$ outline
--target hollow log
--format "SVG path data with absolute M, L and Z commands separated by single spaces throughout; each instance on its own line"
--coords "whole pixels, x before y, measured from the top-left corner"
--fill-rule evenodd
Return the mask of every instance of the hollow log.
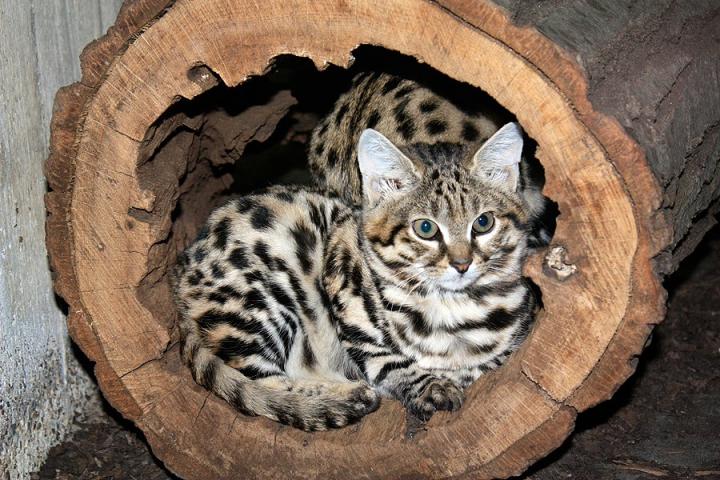
M 501 0 L 501 6 L 484 0 L 303 1 L 297 0 L 133 0 L 126 3 L 106 36 L 88 46 L 82 56 L 82 81 L 58 91 L 52 123 L 51 153 L 47 163 L 47 241 L 57 291 L 69 304 L 68 326 L 74 340 L 94 363 L 98 383 L 109 402 L 143 431 L 156 455 L 172 471 L 187 479 L 276 478 L 500 478 L 516 475 L 560 445 L 572 430 L 577 414 L 609 398 L 633 372 L 650 330 L 663 319 L 666 295 L 660 283 L 694 247 L 713 222 L 719 203 L 720 102 L 718 40 L 720 36 L 720 12 L 713 2 L 654 2 Z M 399 403 L 389 400 L 355 427 L 311 434 L 241 414 L 194 383 L 179 358 L 176 320 L 166 275 L 178 251 L 186 246 L 209 211 L 227 195 L 232 180 L 219 169 L 242 159 L 246 145 L 269 138 L 296 99 L 281 91 L 229 118 L 218 112 L 192 112 L 174 108 L 185 99 L 196 99 L 220 85 L 237 86 L 267 71 L 271 61 L 282 54 L 309 58 L 317 67 L 348 66 L 358 45 L 374 45 L 414 57 L 446 75 L 484 90 L 512 113 L 538 145 L 537 156 L 546 170 L 545 194 L 558 202 L 560 213 L 551 247 L 529 259 L 526 272 L 541 289 L 544 307 L 529 338 L 502 368 L 481 378 L 468 391 L 466 403 L 458 413 L 436 415 L 425 427 L 412 430 Z

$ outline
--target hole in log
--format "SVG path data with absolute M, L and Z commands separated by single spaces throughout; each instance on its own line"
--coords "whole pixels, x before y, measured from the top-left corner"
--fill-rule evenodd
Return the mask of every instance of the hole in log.
M 204 92 L 222 83 L 221 79 L 207 65 L 199 64 L 188 70 L 188 78 L 193 82 L 202 88 Z
M 306 154 L 312 130 L 331 110 L 339 95 L 349 89 L 354 76 L 364 71 L 385 72 L 417 81 L 449 100 L 471 116 L 486 116 L 499 125 L 515 120 L 514 116 L 481 90 L 452 79 L 413 58 L 376 47 L 361 47 L 354 52 L 355 61 L 349 69 L 330 66 L 319 72 L 309 59 L 286 55 L 275 58 L 264 75 L 250 78 L 236 87 L 228 87 L 205 65 L 194 66 L 188 72 L 188 78 L 205 90 L 193 100 L 178 100 L 148 130 L 141 147 L 137 166 L 140 188 L 147 193 L 142 204 L 132 207 L 128 213 L 134 221 L 146 223 L 157 232 L 156 241 L 151 247 L 145 275 L 137 290 L 138 299 L 171 333 L 171 347 L 178 339 L 176 309 L 173 302 L 168 277 L 177 255 L 195 239 L 211 211 L 236 196 L 276 184 L 312 184 Z M 532 139 L 526 139 L 523 157 L 527 175 L 537 185 L 544 185 L 544 170 L 535 156 L 537 146 Z M 546 216 L 540 219 L 550 236 L 554 231 L 558 205 L 552 202 Z M 540 288 L 533 283 L 533 291 L 542 306 Z M 414 437 L 415 429 L 407 436 Z

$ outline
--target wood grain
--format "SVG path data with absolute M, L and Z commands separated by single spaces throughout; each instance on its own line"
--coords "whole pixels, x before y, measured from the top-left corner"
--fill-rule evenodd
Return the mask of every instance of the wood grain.
M 517 474 L 556 447 L 570 434 L 576 413 L 609 397 L 631 373 L 652 325 L 662 320 L 665 296 L 651 260 L 671 242 L 671 230 L 661 210 L 663 191 L 642 147 L 624 131 L 616 119 L 595 110 L 588 98 L 588 80 L 573 57 L 535 29 L 513 25 L 505 11 L 487 1 L 445 0 L 439 3 L 415 0 L 341 2 L 194 0 L 171 2 L 140 0 L 127 3 L 108 36 L 85 51 L 83 81 L 58 95 L 53 152 L 46 168 L 51 186 L 48 227 L 62 240 L 49 241 L 58 289 L 71 305 L 70 325 L 79 344 L 94 361 L 101 386 L 113 405 L 138 424 L 165 465 L 185 478 L 338 478 L 409 478 L 499 478 Z M 538 146 L 538 156 L 547 171 L 546 194 L 558 202 L 561 211 L 553 243 L 562 246 L 577 270 L 565 280 L 543 274 L 542 254 L 530 260 L 526 269 L 542 290 L 545 307 L 530 338 L 501 370 L 482 378 L 468 391 L 468 402 L 458 414 L 437 414 L 422 433 L 407 439 L 402 408 L 390 400 L 355 428 L 312 435 L 239 414 L 192 382 L 178 358 L 173 314 L 156 306 L 171 305 L 167 288 L 147 289 L 147 284 L 163 285 L 166 271 L 202 215 L 202 206 L 185 216 L 173 217 L 174 205 L 195 206 L 228 187 L 222 178 L 209 179 L 190 153 L 193 139 L 178 133 L 173 158 L 154 157 L 147 152 L 159 120 L 178 99 L 193 99 L 216 83 L 199 81 L 198 67 L 231 87 L 264 72 L 273 58 L 287 54 L 308 57 L 317 65 L 349 65 L 354 48 L 367 43 L 411 55 L 452 77 L 485 90 L 514 114 Z M 268 104 L 250 123 L 273 126 L 284 111 Z M 172 120 L 192 130 L 192 118 Z M 155 175 L 147 175 L 146 162 L 155 162 Z

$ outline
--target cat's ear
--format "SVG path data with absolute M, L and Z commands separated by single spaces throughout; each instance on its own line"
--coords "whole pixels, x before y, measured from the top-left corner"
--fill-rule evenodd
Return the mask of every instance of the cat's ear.
M 512 122 L 505 125 L 483 144 L 481 148 L 476 152 L 471 162 L 471 169 L 475 174 L 500 186 L 516 191 L 518 186 L 519 176 L 519 167 L 523 146 L 523 137 L 521 127 L 516 123 Z
M 413 162 L 384 136 L 373 129 L 367 129 L 362 132 L 358 144 L 358 157 L 359 167 L 362 177 L 363 191 L 369 206 L 373 206 L 382 200 L 412 190 L 421 177 L 421 167 Z

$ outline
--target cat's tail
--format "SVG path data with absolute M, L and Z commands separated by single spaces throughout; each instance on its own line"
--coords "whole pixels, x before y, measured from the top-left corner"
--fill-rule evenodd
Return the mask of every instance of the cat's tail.
M 531 248 L 543 247 L 549 245 L 555 229 L 555 218 L 558 213 L 556 204 L 542 194 L 543 182 L 535 178 L 539 175 L 537 166 L 531 166 L 529 162 L 524 161 L 520 163 L 521 175 L 523 182 L 522 194 L 527 204 L 530 223 L 529 244 Z
M 341 382 L 292 379 L 283 375 L 254 379 L 249 378 L 236 369 L 228 365 L 210 349 L 202 345 L 199 337 L 191 334 L 185 340 L 183 347 L 183 358 L 190 367 L 195 381 L 225 400 L 242 413 L 263 416 L 308 431 L 324 430 L 342 427 L 354 422 L 376 409 L 379 404 L 379 396 L 367 383 L 356 381 Z

